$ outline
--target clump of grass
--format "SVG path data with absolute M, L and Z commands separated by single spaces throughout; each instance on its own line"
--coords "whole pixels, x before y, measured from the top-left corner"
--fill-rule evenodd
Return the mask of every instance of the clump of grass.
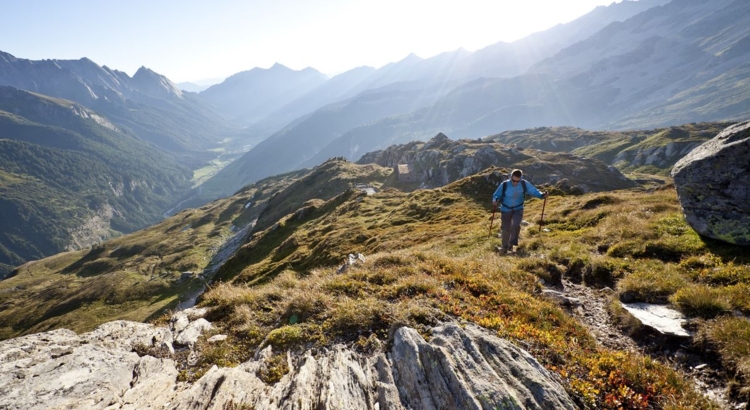
M 546 259 L 529 258 L 523 260 L 516 265 L 518 269 L 535 275 L 542 279 L 547 283 L 551 285 L 558 286 L 562 285 L 562 275 L 565 268 L 551 261 Z
M 395 305 L 385 304 L 372 296 L 357 300 L 344 298 L 333 308 L 330 319 L 326 321 L 326 327 L 342 338 L 357 338 L 363 334 L 375 334 L 381 337 L 387 337 L 390 327 L 395 324 L 404 324 L 408 323 L 404 314 L 406 306 L 402 303 Z
M 670 302 L 678 307 L 684 313 L 689 316 L 707 318 L 712 318 L 730 311 L 731 307 L 730 301 L 726 294 L 722 293 L 719 289 L 715 289 L 704 285 L 690 285 L 680 289 L 669 298 Z
M 601 256 L 595 256 L 590 259 L 590 265 L 583 270 L 583 280 L 586 285 L 600 287 L 606 286 L 610 287 L 614 286 L 615 282 L 624 276 L 629 267 L 628 263 L 618 259 Z
M 267 343 L 277 350 L 283 350 L 296 345 L 305 340 L 301 326 L 295 325 L 285 325 L 270 332 L 267 337 Z
M 737 394 L 744 399 L 750 398 L 750 362 L 750 319 L 727 316 L 707 323 L 698 334 L 696 341 L 712 347 L 718 352 L 723 363 L 745 383 Z
M 635 335 L 640 333 L 643 328 L 642 323 L 623 308 L 618 298 L 613 294 L 606 306 L 608 312 L 620 329 L 624 331 L 629 335 Z
M 750 316 L 750 283 L 741 283 L 739 284 L 730 286 L 723 288 L 724 292 L 728 295 L 731 302 L 732 307 L 739 310 L 745 314 Z
M 267 358 L 257 371 L 257 377 L 265 383 L 271 385 L 275 384 L 281 380 L 290 370 L 287 359 L 287 355 L 284 353 L 276 353 Z
M 621 300 L 626 301 L 638 301 L 656 303 L 663 303 L 667 301 L 668 297 L 684 286 L 686 282 L 684 277 L 673 266 L 668 264 L 651 263 L 638 267 L 638 270 L 626 276 L 618 282 L 617 287 Z

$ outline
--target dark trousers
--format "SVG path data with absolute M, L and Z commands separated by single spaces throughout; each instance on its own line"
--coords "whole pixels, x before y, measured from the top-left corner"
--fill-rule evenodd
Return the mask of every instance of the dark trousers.
M 523 218 L 523 209 L 513 210 L 507 212 L 501 212 L 501 231 L 502 247 L 508 249 L 512 246 L 517 246 L 521 227 L 521 222 Z

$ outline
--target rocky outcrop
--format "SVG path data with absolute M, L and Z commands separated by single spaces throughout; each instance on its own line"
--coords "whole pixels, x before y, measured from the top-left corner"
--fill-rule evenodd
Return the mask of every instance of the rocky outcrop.
M 212 368 L 194 383 L 179 382 L 176 363 L 171 359 L 138 354 L 134 351 L 171 347 L 176 335 L 200 321 L 203 311 L 195 309 L 172 319 L 170 329 L 139 323 L 120 321 L 108 323 L 92 332 L 80 335 L 67 330 L 55 330 L 0 342 L 0 409 L 213 409 L 238 408 L 271 409 L 497 409 L 572 409 L 576 407 L 555 378 L 528 353 L 474 325 L 461 326 L 450 324 L 434 328 L 429 343 L 417 331 L 404 327 L 394 332 L 392 347 L 388 351 L 367 355 L 356 352 L 342 345 L 287 356 L 290 371 L 274 384 L 266 384 L 256 375 L 272 353 L 270 346 L 260 351 L 255 358 L 235 368 Z
M 745 122 L 727 128 L 714 138 L 693 150 L 676 164 L 672 172 L 679 199 L 688 223 L 701 235 L 739 245 L 750 245 L 750 122 Z
M 414 142 L 402 145 L 393 145 L 385 150 L 368 153 L 359 160 L 359 164 L 373 163 L 392 168 L 400 164 L 410 164 L 412 171 L 417 175 L 416 179 L 425 187 L 432 188 L 443 186 L 462 178 L 475 174 L 492 166 L 523 169 L 527 179 L 536 184 L 545 183 L 555 185 L 563 182 L 568 185 L 579 187 L 582 192 L 622 189 L 633 187 L 635 183 L 624 176 L 619 170 L 600 161 L 567 153 L 542 151 L 535 149 L 520 149 L 516 147 L 482 140 L 467 140 L 451 141 L 445 134 L 440 133 L 426 143 Z

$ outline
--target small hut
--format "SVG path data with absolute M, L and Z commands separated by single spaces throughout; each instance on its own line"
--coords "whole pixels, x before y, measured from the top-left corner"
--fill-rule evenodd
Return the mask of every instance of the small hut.
M 396 172 L 398 173 L 398 178 L 400 182 L 411 183 L 418 182 L 416 173 L 415 173 L 411 164 L 398 164 L 396 168 Z

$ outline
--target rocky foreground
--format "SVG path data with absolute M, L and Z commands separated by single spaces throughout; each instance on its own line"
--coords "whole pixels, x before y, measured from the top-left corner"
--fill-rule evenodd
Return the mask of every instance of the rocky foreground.
M 403 327 L 395 331 L 388 352 L 368 355 L 356 352 L 341 344 L 328 349 L 286 355 L 290 370 L 278 383 L 270 385 L 260 380 L 259 373 L 271 351 L 270 346 L 258 351 L 254 358 L 234 368 L 212 368 L 195 383 L 178 381 L 178 365 L 173 359 L 136 354 L 151 349 L 170 351 L 192 348 L 199 335 L 210 328 L 203 309 L 189 309 L 174 315 L 168 328 L 127 321 L 108 322 L 91 332 L 79 335 L 64 329 L 36 334 L 0 342 L 0 409 L 214 409 L 237 408 L 270 409 L 439 409 L 572 409 L 576 407 L 557 380 L 527 352 L 474 325 L 447 324 L 433 329 L 428 342 L 414 329 Z

